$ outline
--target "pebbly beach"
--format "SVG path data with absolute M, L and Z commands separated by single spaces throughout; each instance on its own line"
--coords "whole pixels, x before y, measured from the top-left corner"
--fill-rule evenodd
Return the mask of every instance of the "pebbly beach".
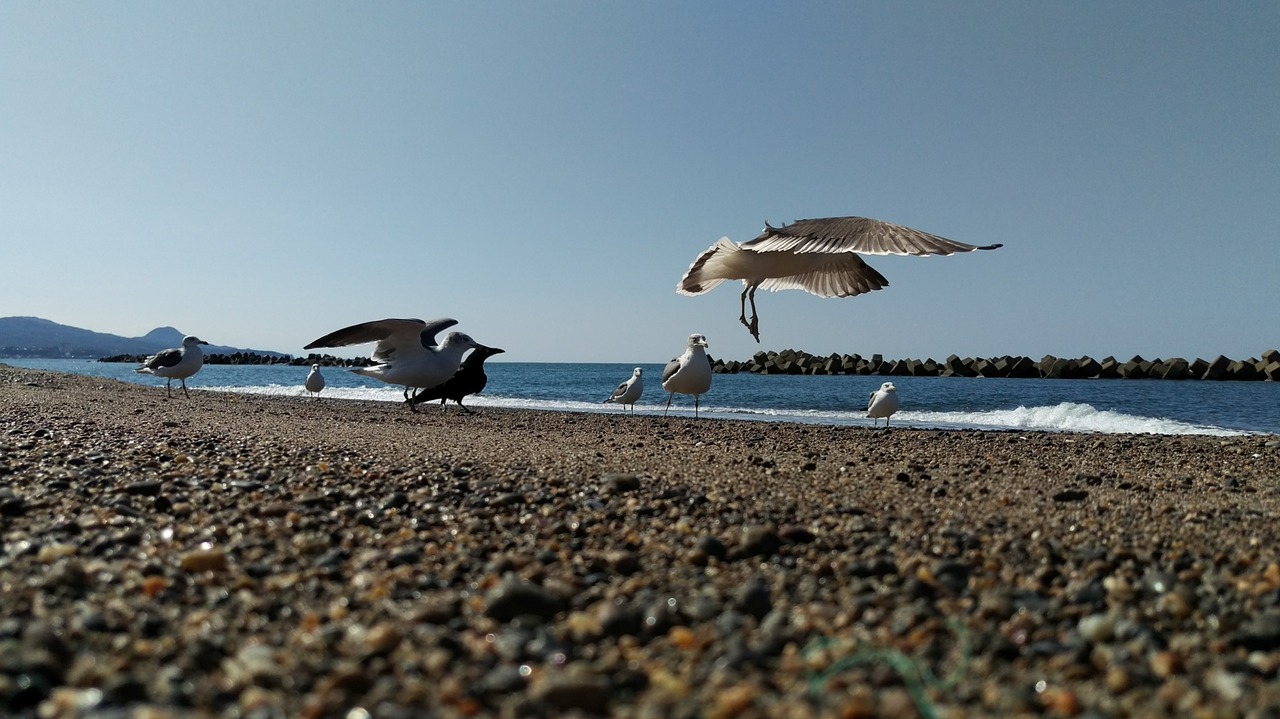
M 1011 717 L 1260 717 L 1280 714 L 1280 443 L 1275 434 L 1223 437 L 919 430 L 517 410 L 410 411 L 392 403 L 193 391 L 167 399 L 162 388 L 0 366 L 0 713 L 28 717 Z

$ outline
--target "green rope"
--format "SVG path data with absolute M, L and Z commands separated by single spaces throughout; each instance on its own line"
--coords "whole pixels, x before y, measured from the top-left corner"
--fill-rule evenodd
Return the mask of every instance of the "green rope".
M 960 664 L 945 679 L 938 679 L 931 669 L 896 649 L 867 649 L 857 650 L 837 661 L 824 671 L 809 675 L 809 694 L 816 699 L 821 695 L 827 682 L 833 677 L 853 666 L 872 663 L 878 663 L 886 665 L 901 677 L 908 692 L 923 719 L 937 719 L 938 715 L 933 703 L 926 694 L 927 689 L 949 689 L 955 685 L 967 669 L 970 658 L 967 629 L 959 620 L 948 620 L 947 625 L 959 638 Z M 801 655 L 807 658 L 811 652 L 823 650 L 832 644 L 833 638 L 822 637 L 810 642 Z

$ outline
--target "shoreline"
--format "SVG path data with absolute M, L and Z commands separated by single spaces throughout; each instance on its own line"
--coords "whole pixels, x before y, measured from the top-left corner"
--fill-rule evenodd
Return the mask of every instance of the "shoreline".
M 79 707 L 148 706 L 172 716 L 217 716 L 259 710 L 266 716 L 344 716 L 356 706 L 379 716 L 439 715 L 796 716 L 1007 716 L 1019 713 L 1141 715 L 1247 712 L 1280 706 L 1280 440 L 1270 435 L 1206 437 L 860 427 L 485 408 L 475 415 L 407 411 L 399 404 L 194 391 L 167 401 L 162 387 L 0 366 L 0 584 L 8 588 L 0 619 L 0 705 L 21 716 L 75 716 Z M 955 684 L 922 685 L 909 667 L 955 677 Z

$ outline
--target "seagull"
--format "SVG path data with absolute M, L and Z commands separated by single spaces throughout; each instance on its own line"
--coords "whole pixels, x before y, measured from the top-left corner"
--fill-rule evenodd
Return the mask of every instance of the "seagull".
M 889 382 L 881 384 L 880 389 L 875 391 L 870 394 L 867 410 L 867 416 L 873 419 L 873 426 L 877 425 L 877 420 L 882 417 L 886 419 L 886 429 L 889 424 L 889 417 L 899 409 L 899 402 L 895 386 Z
M 631 377 L 616 388 L 611 396 L 604 401 L 604 403 L 615 403 L 625 406 L 630 404 L 633 413 L 635 403 L 643 393 L 642 368 L 636 366 Z
M 710 361 L 704 351 L 709 346 L 705 337 L 700 334 L 691 334 L 688 339 L 686 351 L 679 357 L 670 361 L 664 369 L 662 377 L 662 388 L 670 394 L 663 414 L 666 416 L 675 393 L 692 394 L 695 400 L 695 417 L 697 417 L 700 395 L 707 392 L 710 388 L 712 380 L 712 371 Z
M 420 391 L 409 400 L 410 406 L 440 398 L 442 409 L 446 408 L 447 400 L 453 400 L 468 414 L 473 413 L 461 403 L 465 396 L 480 393 L 487 384 L 487 376 L 484 371 L 484 360 L 491 356 L 505 351 L 501 349 L 478 345 L 467 357 L 455 374 L 442 384 Z
M 371 357 L 374 362 L 371 366 L 352 369 L 354 373 L 390 384 L 405 386 L 404 397 L 410 409 L 417 412 L 410 400 L 410 389 L 419 390 L 432 388 L 448 380 L 457 371 L 465 351 L 481 346 L 468 335 L 458 332 L 450 332 L 438 346 L 435 337 L 438 332 L 457 324 L 457 319 L 441 318 L 427 322 L 419 319 L 385 319 L 361 323 L 335 331 L 307 344 L 304 349 L 347 346 L 376 341 Z
M 978 246 L 958 242 L 891 223 L 859 216 L 800 220 L 780 228 L 768 225 L 756 239 L 739 244 L 724 236 L 695 259 L 676 287 L 678 294 L 694 296 L 708 292 L 726 280 L 742 280 L 744 287 L 740 302 L 740 320 L 759 344 L 759 329 L 754 297 L 758 287 L 771 291 L 801 289 L 820 297 L 849 297 L 886 287 L 889 283 L 881 274 L 866 264 L 859 255 L 940 255 L 1000 248 L 1001 244 Z M 749 298 L 753 317 L 748 323 L 744 310 Z
M 194 375 L 203 367 L 204 355 L 199 345 L 209 344 L 194 336 L 185 336 L 181 347 L 166 349 L 148 358 L 136 372 L 167 378 L 166 388 L 168 397 L 172 397 L 171 390 L 171 379 L 179 379 L 185 396 L 190 398 L 185 385 L 185 379 Z
M 319 364 L 313 364 L 305 380 L 304 385 L 306 390 L 316 396 L 318 396 L 319 392 L 325 388 L 326 384 L 324 377 L 321 373 Z

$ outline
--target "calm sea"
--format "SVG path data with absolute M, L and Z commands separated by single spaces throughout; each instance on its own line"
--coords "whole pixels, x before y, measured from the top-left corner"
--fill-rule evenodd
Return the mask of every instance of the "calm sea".
M 701 412 L 708 417 L 846 425 L 872 425 L 863 413 L 869 394 L 887 380 L 895 383 L 902 407 L 892 420 L 894 426 L 930 428 L 1085 432 L 1228 435 L 1246 433 L 1280 434 L 1280 383 L 1137 380 L 1078 380 L 849 376 L 774 376 L 738 374 L 715 375 L 711 391 L 702 398 Z M 616 405 L 601 403 L 619 383 L 630 377 L 634 364 L 523 363 L 489 361 L 486 366 L 490 381 L 485 393 L 465 400 L 469 406 L 612 413 L 623 411 Z M 187 383 L 189 388 L 261 394 L 301 396 L 308 367 L 207 365 Z M 134 372 L 136 365 L 86 360 L 13 358 L 0 361 L 15 366 L 105 377 L 163 388 L 164 380 Z M 323 369 L 328 385 L 322 394 L 323 399 L 345 398 L 402 402 L 401 390 L 335 367 Z M 660 388 L 661 364 L 644 365 L 645 392 L 636 409 L 641 414 L 661 413 L 668 397 Z M 671 412 L 692 416 L 692 398 L 676 395 Z

